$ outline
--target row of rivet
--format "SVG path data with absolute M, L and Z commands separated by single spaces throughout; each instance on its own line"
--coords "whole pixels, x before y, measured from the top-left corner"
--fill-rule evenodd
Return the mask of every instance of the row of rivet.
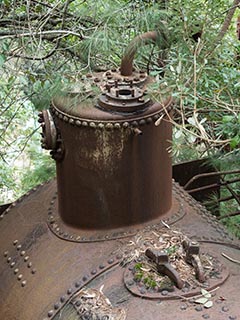
M 47 219 L 49 228 L 54 234 L 60 238 L 68 241 L 79 242 L 94 242 L 106 240 L 111 240 L 128 237 L 135 235 L 140 229 L 134 229 L 126 230 L 115 232 L 104 234 L 100 234 L 96 236 L 89 236 L 89 237 L 78 235 L 80 234 L 74 234 L 64 231 L 64 226 L 63 226 L 59 215 L 55 213 L 54 205 L 57 198 L 57 191 L 50 202 L 50 205 L 48 209 L 48 217 Z M 183 218 L 185 215 L 185 211 L 182 205 L 179 205 L 178 211 L 173 213 L 171 216 L 164 220 L 165 223 L 172 225 Z M 162 222 L 161 222 L 154 225 L 154 227 L 158 227 L 158 226 L 162 227 Z M 180 198 L 179 201 L 180 203 Z
M 102 122 L 83 119 L 79 119 L 71 117 L 66 114 L 64 114 L 54 108 L 51 108 L 52 113 L 56 116 L 63 121 L 75 126 L 80 127 L 89 127 L 95 129 L 104 129 L 108 130 L 119 129 L 124 128 L 124 129 L 128 128 L 132 128 L 147 125 L 145 124 L 150 124 L 157 121 L 163 115 L 164 111 L 158 112 L 159 113 L 153 115 L 146 118 L 129 120 L 129 121 L 120 122 L 112 121 L 114 122 L 108 121 Z
M 212 237 L 208 237 L 204 236 L 200 237 L 201 236 L 195 236 L 196 240 L 201 241 L 206 241 L 204 242 L 210 241 L 214 242 L 223 243 L 223 241 L 227 240 L 230 242 L 225 244 L 233 244 L 234 239 L 228 232 L 224 226 L 217 220 L 216 216 L 212 215 L 205 207 L 185 191 L 181 192 L 181 188 L 179 185 L 177 189 L 176 187 L 176 191 L 179 195 L 181 193 L 188 204 L 195 209 L 196 213 L 199 215 L 208 223 L 219 233 L 221 237 L 216 238 Z M 236 247 L 239 247 L 239 244 L 236 244 Z
M 74 283 L 71 287 L 67 289 L 65 294 L 60 297 L 59 301 L 58 301 L 54 304 L 52 309 L 48 311 L 47 316 L 47 318 L 42 319 L 45 320 L 50 319 L 54 316 L 55 316 L 59 309 L 63 307 L 76 293 L 98 276 L 102 273 L 116 265 L 120 263 L 122 258 L 121 254 L 115 256 L 110 258 L 107 261 L 101 264 L 96 268 L 92 269 L 89 274 L 83 275 L 81 279 L 74 282 Z

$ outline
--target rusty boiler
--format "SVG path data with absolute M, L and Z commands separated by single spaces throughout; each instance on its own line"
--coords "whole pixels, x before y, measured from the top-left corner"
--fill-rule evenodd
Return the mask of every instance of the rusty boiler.
M 240 319 L 239 291 L 240 279 L 240 242 L 227 232 L 224 227 L 200 204 L 172 180 L 172 168 L 169 150 L 171 139 L 171 123 L 168 118 L 172 107 L 171 96 L 161 104 L 151 100 L 146 93 L 149 79 L 146 71 L 133 70 L 134 44 L 147 40 L 155 41 L 157 34 L 153 31 L 136 38 L 123 58 L 121 68 L 87 75 L 78 86 L 53 98 L 50 109 L 42 112 L 39 116 L 43 131 L 42 147 L 49 149 L 56 164 L 57 178 L 36 187 L 8 207 L 4 207 L 0 217 L 0 320 L 134 320 L 138 319 L 191 320 L 209 319 L 214 320 L 231 320 Z

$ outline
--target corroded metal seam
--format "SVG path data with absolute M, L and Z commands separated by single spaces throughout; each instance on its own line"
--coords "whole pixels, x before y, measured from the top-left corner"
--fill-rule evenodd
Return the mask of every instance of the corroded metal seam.
M 129 230 L 115 231 L 111 231 L 104 233 L 99 233 L 99 235 L 91 236 L 84 236 L 84 231 L 80 231 L 79 233 L 71 233 L 65 229 L 65 227 L 62 221 L 58 212 L 54 212 L 54 208 L 57 197 L 57 191 L 51 201 L 48 210 L 47 223 L 50 230 L 59 238 L 63 240 L 80 243 L 95 242 L 111 240 L 129 237 L 134 235 L 139 232 L 140 228 L 134 228 Z M 180 220 L 184 217 L 186 213 L 183 206 L 180 202 L 180 199 L 176 199 L 179 201 L 179 207 L 177 212 L 172 214 L 172 215 L 163 221 L 168 225 L 172 225 Z M 153 227 L 162 226 L 162 222 L 158 223 L 146 224 L 145 227 Z
M 93 269 L 87 274 L 85 274 L 77 280 L 68 288 L 66 290 L 53 305 L 51 309 L 47 312 L 47 316 L 42 320 L 47 320 L 51 319 L 72 299 L 75 294 L 97 277 L 108 270 L 119 264 L 120 264 L 122 258 L 122 254 L 117 254 L 116 256 L 112 256 L 110 257 L 102 263 L 100 263 L 97 267 Z
M 210 237 L 195 235 L 190 237 L 199 242 L 211 243 L 215 244 L 228 246 L 233 248 L 240 249 L 239 243 L 236 240 L 217 219 L 214 215 L 213 215 L 201 204 L 186 192 L 182 191 L 182 188 L 175 182 L 175 186 L 176 186 L 175 190 L 177 194 L 181 195 L 188 204 L 189 206 L 193 208 L 198 215 L 203 218 L 205 222 L 212 226 L 219 235 L 219 237 L 215 237 L 211 236 Z M 224 238 L 225 240 L 222 239 Z
M 74 126 L 81 127 L 89 127 L 95 129 L 104 129 L 109 130 L 125 128 L 124 129 L 130 128 L 134 127 L 133 128 L 150 124 L 153 122 L 155 122 L 167 112 L 168 112 L 172 109 L 171 104 L 172 101 L 170 100 L 167 106 L 164 107 L 160 112 L 158 111 L 150 115 L 147 115 L 140 118 L 125 120 L 120 121 L 120 120 L 111 121 L 109 120 L 91 120 L 82 118 L 75 116 L 70 115 L 60 110 L 55 106 L 53 102 L 52 103 L 51 112 L 57 117 L 61 120 Z

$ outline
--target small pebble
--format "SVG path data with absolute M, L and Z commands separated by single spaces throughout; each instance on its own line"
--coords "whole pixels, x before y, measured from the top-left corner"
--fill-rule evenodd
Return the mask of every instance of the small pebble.
M 164 296 L 167 296 L 168 295 L 168 291 L 166 290 L 164 290 L 160 293 Z
M 201 316 L 205 319 L 209 319 L 211 317 L 207 314 L 205 314 Z
M 237 320 L 237 317 L 235 316 L 229 316 L 229 320 Z

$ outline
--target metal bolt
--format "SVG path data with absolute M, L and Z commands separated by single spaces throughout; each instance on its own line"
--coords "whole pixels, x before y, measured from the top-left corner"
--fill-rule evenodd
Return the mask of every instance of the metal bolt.
M 25 255 L 25 251 L 21 251 L 20 255 L 23 256 Z
M 25 263 L 27 260 L 28 262 L 29 256 L 26 256 L 24 259 Z
M 22 279 L 23 275 L 21 274 L 19 275 L 18 275 L 17 279 L 20 281 Z
M 19 270 L 17 267 L 14 271 L 14 274 L 16 274 L 20 271 Z
M 10 262 L 12 258 L 10 256 L 7 260 L 8 264 Z
M 10 265 L 11 268 L 13 268 L 15 264 L 15 262 L 12 262 Z
M 14 240 L 13 243 L 13 245 L 16 245 L 18 242 L 18 240 Z
M 18 245 L 17 248 L 17 250 L 20 250 L 22 246 L 20 245 Z

